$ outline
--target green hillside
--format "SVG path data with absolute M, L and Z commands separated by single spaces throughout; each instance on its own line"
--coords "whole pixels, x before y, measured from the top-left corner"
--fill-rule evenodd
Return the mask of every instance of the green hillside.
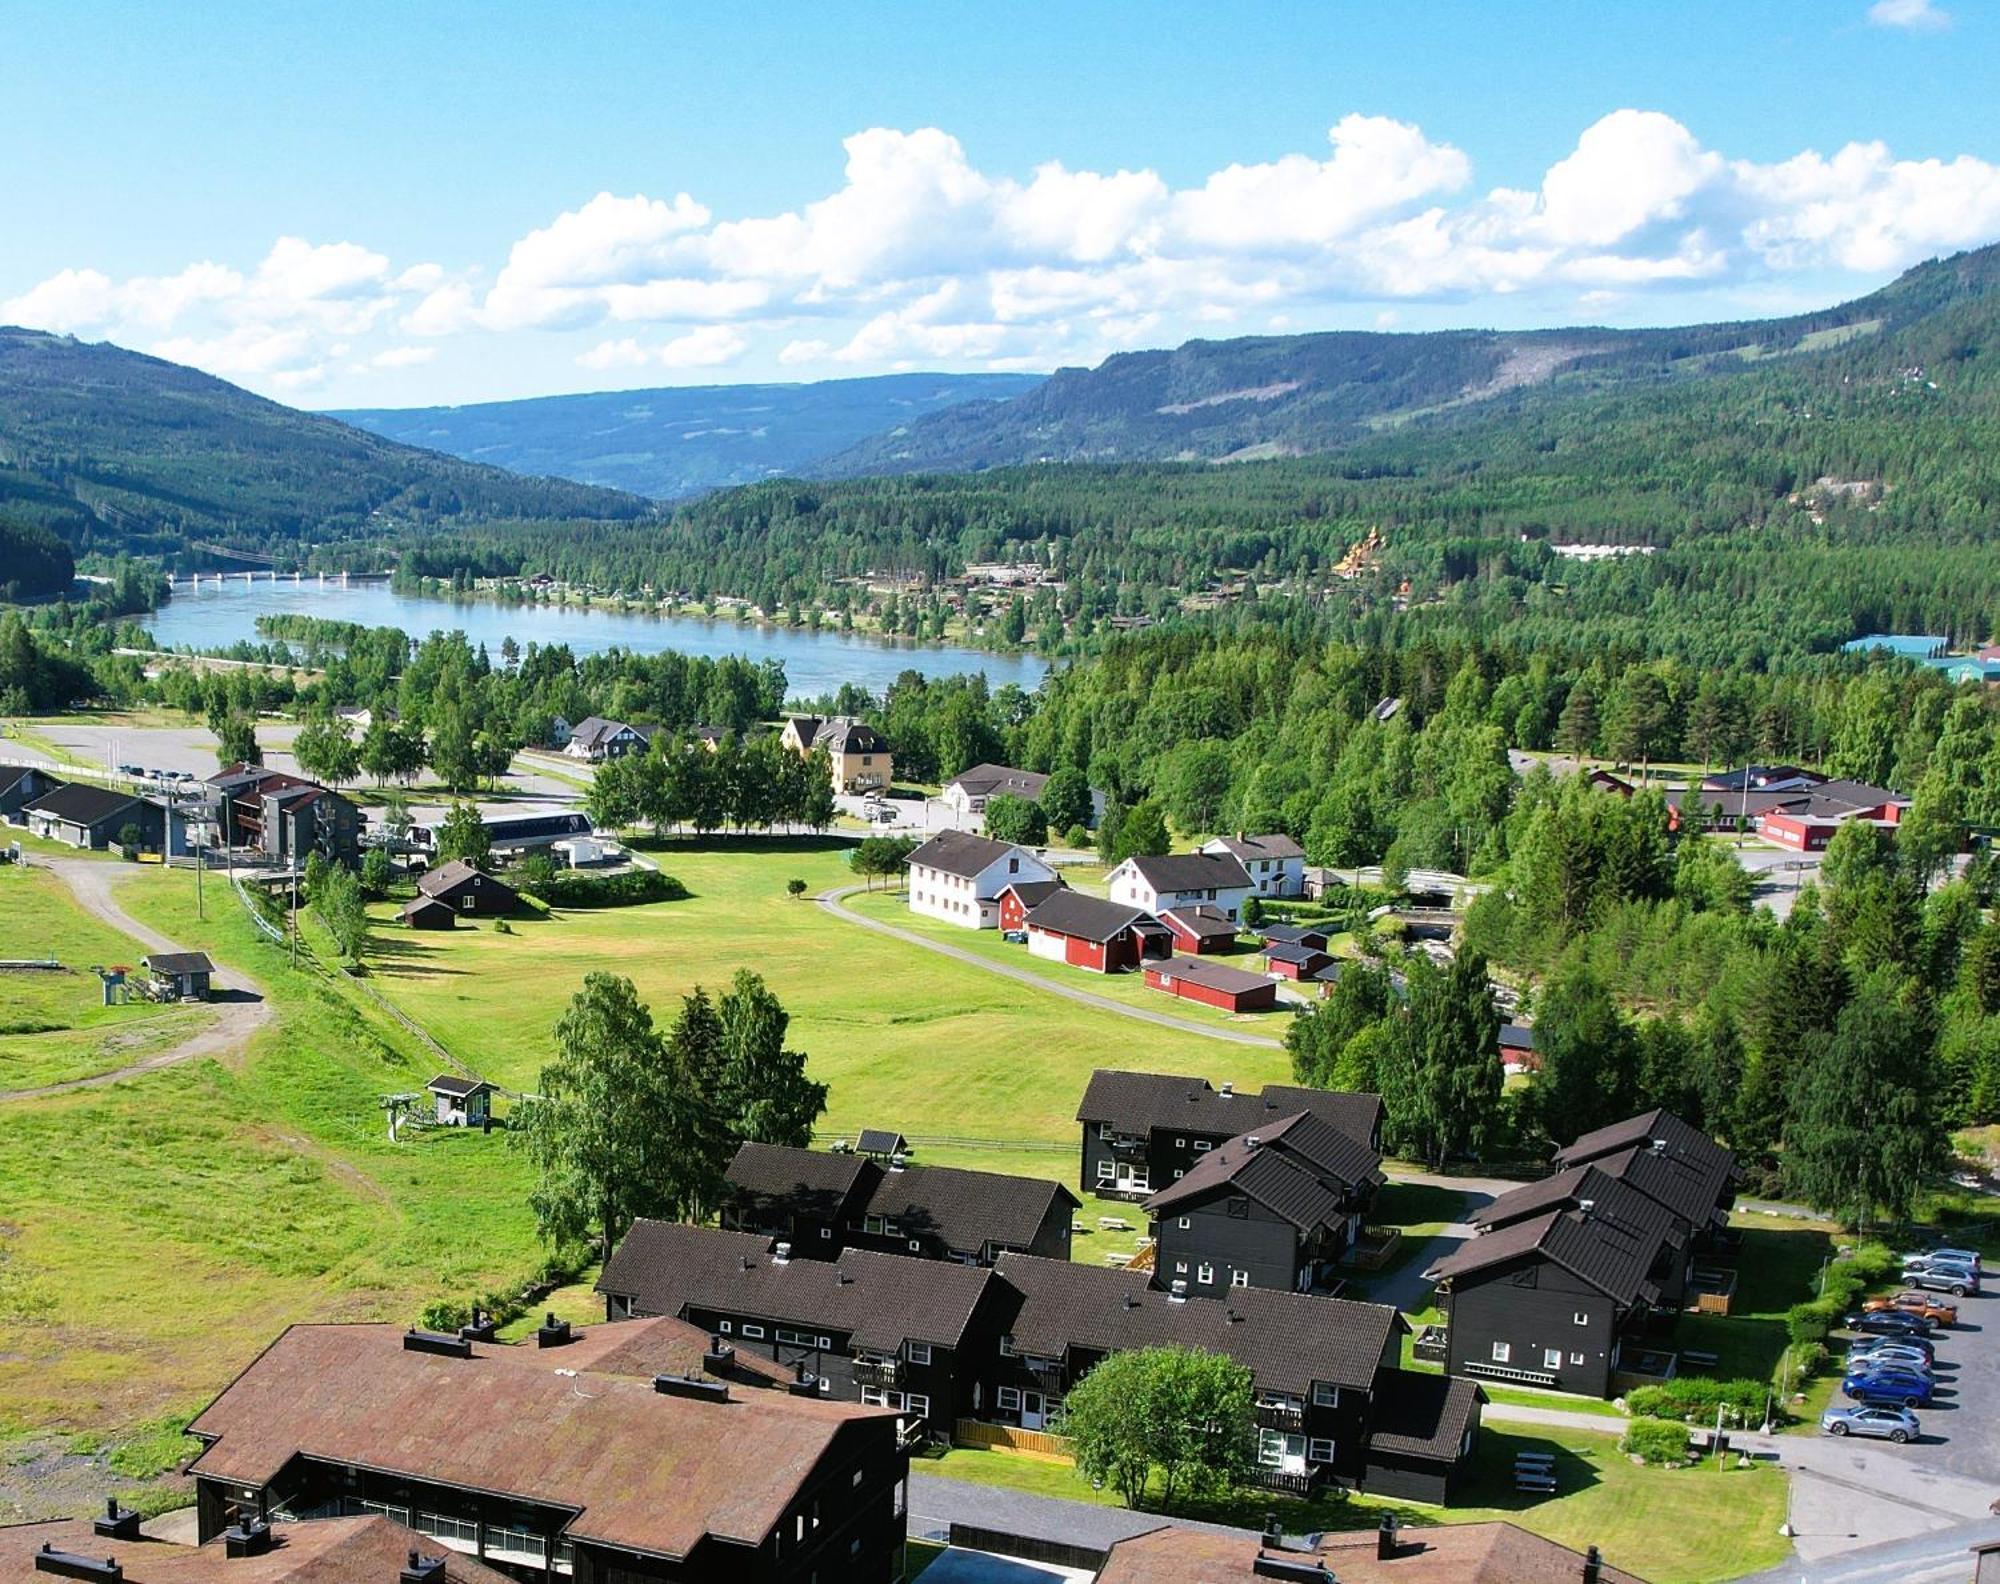
M 447 521 L 513 519 L 641 518 L 652 508 L 634 497 L 557 480 L 528 479 L 397 444 L 267 400 L 197 371 L 116 347 L 21 329 L 0 328 L 0 517 L 52 529 L 76 551 L 133 551 L 179 559 L 200 556 L 189 547 L 209 543 L 287 558 L 310 543 Z

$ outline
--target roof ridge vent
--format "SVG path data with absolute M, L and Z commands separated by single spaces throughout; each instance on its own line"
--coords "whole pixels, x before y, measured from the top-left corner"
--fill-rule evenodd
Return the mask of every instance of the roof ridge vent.
M 59 1551 L 47 1542 L 34 1554 L 35 1571 L 73 1578 L 102 1581 L 106 1584 L 119 1584 L 123 1577 L 122 1566 L 111 1558 L 96 1559 L 69 1552 Z
M 411 1328 L 405 1332 L 403 1339 L 404 1350 L 458 1358 L 472 1358 L 472 1344 L 470 1339 L 464 1336 Z

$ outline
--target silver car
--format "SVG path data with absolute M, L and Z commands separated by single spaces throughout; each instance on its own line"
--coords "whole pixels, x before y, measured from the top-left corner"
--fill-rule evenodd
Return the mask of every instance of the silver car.
M 1851 1435 L 1883 1438 L 1899 1444 L 1915 1440 L 1922 1434 L 1917 1416 L 1907 1408 L 1870 1405 L 1828 1408 L 1821 1420 L 1823 1432 L 1840 1437 Z

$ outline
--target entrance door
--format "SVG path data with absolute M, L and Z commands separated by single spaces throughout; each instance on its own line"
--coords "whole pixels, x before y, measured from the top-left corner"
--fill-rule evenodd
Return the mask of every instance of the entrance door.
M 1041 1430 L 1046 1427 L 1049 1417 L 1048 1399 L 1044 1394 L 1024 1389 L 1022 1393 L 1021 1424 L 1024 1429 Z

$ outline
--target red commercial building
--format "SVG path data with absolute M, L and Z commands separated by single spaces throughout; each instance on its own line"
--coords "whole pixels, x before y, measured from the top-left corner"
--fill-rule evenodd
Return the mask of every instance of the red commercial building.
M 1147 986 L 1190 1000 L 1234 1012 L 1270 1010 L 1277 1005 L 1277 985 L 1265 977 L 1200 958 L 1179 955 L 1145 968 Z

